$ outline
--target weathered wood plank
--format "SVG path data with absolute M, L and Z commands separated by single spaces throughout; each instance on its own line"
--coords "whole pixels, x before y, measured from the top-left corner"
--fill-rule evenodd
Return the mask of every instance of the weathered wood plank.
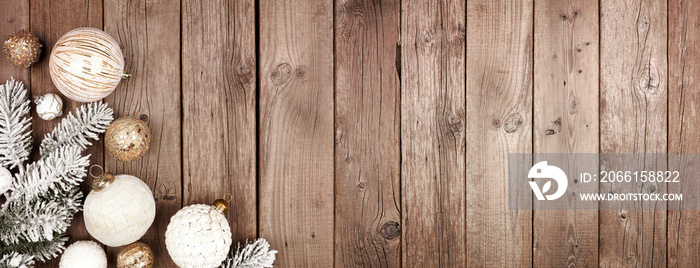
M 566 1 L 535 1 L 534 80 L 534 153 L 598 153 L 599 137 L 598 122 L 599 71 L 598 54 L 598 0 L 570 0 Z M 535 267 L 595 267 L 598 263 L 598 211 L 559 210 L 555 211 L 535 210 L 533 217 L 533 261 Z M 594 183 L 579 184 L 571 177 L 568 190 L 596 192 L 598 188 Z M 572 156 L 568 170 L 575 170 L 577 166 L 576 156 Z M 576 199 L 568 204 L 575 209 Z
M 465 1 L 426 1 L 402 1 L 401 36 L 401 91 L 402 193 L 402 254 L 404 267 L 415 267 L 462 266 L 466 264 L 465 228 L 465 150 L 465 88 Z
M 115 38 L 122 48 L 126 63 L 125 71 L 133 75 L 130 79 L 122 81 L 113 94 L 106 99 L 115 112 L 115 118 L 130 116 L 140 118 L 148 123 L 153 138 L 150 149 L 144 157 L 131 162 L 119 162 L 106 151 L 105 155 L 105 170 L 118 174 L 128 174 L 136 176 L 146 182 L 153 191 L 156 202 L 156 219 L 146 235 L 139 240 L 151 246 L 158 267 L 175 267 L 168 255 L 164 242 L 164 234 L 171 217 L 181 207 L 182 195 L 181 177 L 180 58 L 180 4 L 175 1 L 163 1 L 107 0 L 104 4 L 104 23 L 105 31 Z M 111 265 L 115 265 L 117 254 L 121 248 L 108 248 L 107 252 Z
M 49 73 L 49 56 L 55 42 L 65 33 L 75 28 L 82 27 L 90 27 L 102 29 L 103 5 L 102 0 L 60 0 L 54 1 L 30 0 L 31 32 L 42 41 L 43 47 L 42 59 L 31 68 L 31 94 L 35 96 L 51 92 L 60 94 L 51 80 Z M 45 134 L 53 130 L 56 124 L 70 112 L 83 104 L 62 96 L 64 104 L 64 116 L 50 121 L 45 121 L 39 118 L 36 112 L 32 112 L 33 143 L 34 149 L 32 153 L 32 160 L 39 159 L 39 145 Z M 74 218 L 68 230 L 69 240 L 67 246 L 78 240 L 92 239 L 85 229 L 82 212 L 78 212 Z M 87 149 L 86 153 L 91 155 L 90 164 L 104 165 L 102 138 Z M 46 263 L 37 265 L 37 267 L 58 267 L 60 256 Z M 80 185 L 85 197 L 89 191 L 90 178 L 88 178 Z
M 669 149 L 669 153 L 700 153 L 700 141 L 697 137 L 700 133 L 700 118 L 695 111 L 700 104 L 700 51 L 700 19 L 697 15 L 700 11 L 700 5 L 697 1 L 677 0 L 670 0 L 669 5 L 669 38 L 668 42 L 669 80 L 669 116 Z M 698 234 L 700 234 L 700 212 L 694 211 L 679 211 L 679 204 L 669 204 L 668 221 L 668 237 L 667 246 L 669 267 L 700 267 L 700 244 L 698 244 Z M 669 193 L 680 193 L 695 194 L 699 191 L 695 177 L 700 170 L 697 165 L 683 165 L 681 184 L 669 183 Z M 679 166 L 668 166 L 672 170 L 678 170 Z
M 280 267 L 332 267 L 334 262 L 334 167 L 334 163 L 333 32 L 333 1 L 260 1 L 259 13 L 260 37 L 260 90 L 259 151 L 260 185 L 259 198 L 260 236 L 269 239 L 272 247 L 279 250 L 276 263 Z
M 508 177 L 507 153 L 530 153 L 532 149 L 532 84 L 533 38 L 533 4 L 531 0 L 510 1 L 473 0 L 467 2 L 467 68 L 466 72 L 467 98 L 466 150 L 467 212 L 467 259 L 470 265 L 492 267 L 528 267 L 532 265 L 532 212 L 509 210 L 507 197 Z
M 400 125 L 400 83 L 397 63 L 400 5 L 398 1 L 360 1 L 338 0 L 335 5 L 336 23 L 335 59 L 336 63 L 336 119 L 335 186 L 336 191 L 335 224 L 335 267 L 401 267 L 400 243 L 400 202 L 399 145 Z
M 0 11 L 0 36 L 0 42 L 4 42 L 11 33 L 24 29 L 25 30 L 30 31 L 30 0 L 2 0 L 0 3 L 1 8 Z M 21 68 L 13 65 L 5 59 L 5 54 L 0 51 L 0 83 L 3 83 L 11 78 L 24 83 L 25 87 L 30 88 L 30 69 Z M 44 47 L 42 51 L 42 58 L 47 59 L 46 55 L 48 54 L 45 42 L 41 40 Z
M 665 1 L 628 0 L 624 1 L 603 0 L 600 7 L 601 17 L 600 72 L 601 76 L 600 117 L 600 149 L 602 153 L 667 153 L 667 7 Z M 666 202 L 656 202 L 656 210 L 639 210 L 640 208 L 624 207 L 612 210 L 604 210 L 599 213 L 600 225 L 599 266 L 604 267 L 666 267 Z M 648 193 L 654 191 L 663 193 L 667 190 L 664 184 L 627 184 L 601 185 L 600 192 L 637 192 L 641 190 Z M 640 163 L 644 170 L 665 170 L 665 163 L 652 161 Z
M 184 205 L 199 203 L 209 204 L 228 193 L 232 194 L 231 208 L 227 215 L 233 234 L 234 243 L 257 237 L 256 186 L 256 93 L 255 10 L 254 1 L 204 1 L 189 0 L 182 3 L 182 98 L 183 120 L 183 169 Z

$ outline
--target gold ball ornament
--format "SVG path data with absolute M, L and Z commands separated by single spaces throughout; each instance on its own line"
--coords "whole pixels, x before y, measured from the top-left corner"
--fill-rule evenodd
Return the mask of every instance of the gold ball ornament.
M 37 37 L 34 36 L 24 29 L 11 34 L 3 43 L 3 50 L 7 60 L 17 67 L 28 68 L 33 64 L 39 61 L 42 45 Z
M 121 79 L 130 76 L 124 73 L 124 57 L 118 44 L 113 38 L 103 31 L 93 28 L 77 28 L 63 35 L 56 43 L 51 53 L 49 61 L 49 70 L 52 81 L 62 94 L 71 99 L 82 102 L 89 102 L 101 100 L 113 92 Z
M 149 246 L 144 243 L 140 242 L 135 243 L 131 244 L 120 251 L 117 258 L 117 268 L 151 268 L 154 262 L 154 258 L 153 253 Z
M 118 160 L 124 162 L 132 161 L 141 157 L 142 157 L 149 148 L 151 139 L 150 131 L 146 123 L 138 119 L 130 117 L 122 117 L 111 123 L 105 134 L 105 145 L 110 154 Z

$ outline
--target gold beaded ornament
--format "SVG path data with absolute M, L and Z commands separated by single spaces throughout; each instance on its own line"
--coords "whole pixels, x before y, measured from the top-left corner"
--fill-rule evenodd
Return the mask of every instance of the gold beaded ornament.
M 56 43 L 50 55 L 49 70 L 51 78 L 56 87 L 67 97 L 76 101 L 85 102 L 98 101 L 108 96 L 116 87 L 122 78 L 131 77 L 124 72 L 124 57 L 118 44 L 113 38 L 103 31 L 93 28 L 77 28 L 63 35 Z
M 149 246 L 144 243 L 140 242 L 135 242 L 126 247 L 119 252 L 117 259 L 117 268 L 149 268 L 153 267 L 154 260 L 154 256 L 152 251 Z
M 149 148 L 151 139 L 150 131 L 146 123 L 138 119 L 131 117 L 122 117 L 111 123 L 105 134 L 105 146 L 112 156 L 118 160 L 124 162 L 133 161 L 143 156 Z
M 37 37 L 33 36 L 27 30 L 19 30 L 21 31 L 14 32 L 3 42 L 3 50 L 7 60 L 17 67 L 28 68 L 33 64 L 39 61 L 42 45 Z

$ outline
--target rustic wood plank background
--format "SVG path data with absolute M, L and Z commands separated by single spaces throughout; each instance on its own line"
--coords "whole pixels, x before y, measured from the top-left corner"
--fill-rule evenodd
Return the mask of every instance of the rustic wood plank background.
M 316 0 L 181 0 L 0 0 L 0 35 L 3 39 L 13 31 L 27 28 L 44 42 L 43 60 L 26 71 L 0 59 L 0 79 L 14 78 L 26 83 L 33 95 L 57 91 L 48 75 L 48 55 L 55 41 L 70 29 L 87 26 L 105 30 L 121 44 L 131 78 L 122 82 L 107 100 L 119 116 L 136 116 L 148 122 L 154 137 L 149 154 L 132 163 L 116 162 L 98 142 L 89 149 L 92 163 L 104 165 L 109 172 L 135 174 L 151 187 L 157 202 L 157 219 L 142 240 L 154 249 L 158 267 L 175 267 L 164 247 L 164 233 L 170 218 L 180 207 L 195 203 L 208 203 L 231 192 L 234 202 L 227 216 L 236 242 L 263 236 L 278 250 L 277 267 L 700 267 L 700 213 L 674 210 L 672 204 L 654 204 L 670 210 L 638 211 L 629 208 L 601 211 L 512 211 L 507 208 L 507 153 L 699 152 L 700 116 L 694 112 L 700 101 L 700 2 L 689 0 Z M 59 120 L 43 121 L 33 114 L 33 134 L 36 144 Z M 69 230 L 70 242 L 90 238 L 79 213 Z M 666 164 L 653 158 L 639 164 L 656 168 Z M 120 248 L 106 248 L 112 267 Z M 66 113 L 81 104 L 64 98 Z M 37 266 L 58 267 L 58 258 Z M 666 192 L 662 183 L 654 188 Z

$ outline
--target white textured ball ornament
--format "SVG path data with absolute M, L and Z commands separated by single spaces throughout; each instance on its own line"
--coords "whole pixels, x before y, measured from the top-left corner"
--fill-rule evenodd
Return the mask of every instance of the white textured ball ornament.
M 40 96 L 35 97 L 34 102 L 36 106 L 36 111 L 40 118 L 44 120 L 51 120 L 62 115 L 63 102 L 61 98 L 57 94 L 51 93 L 47 93 L 47 94 Z
M 92 28 L 77 28 L 66 33 L 56 42 L 49 59 L 49 70 L 52 81 L 62 94 L 71 99 L 82 102 L 89 102 L 101 100 L 110 94 L 116 87 L 122 78 L 129 77 L 124 72 L 124 58 L 118 43 L 106 33 L 98 29 Z
M 232 236 L 228 222 L 222 212 L 213 206 L 200 204 L 196 205 L 191 205 L 180 210 L 172 217 L 165 234 L 165 240 L 167 251 L 177 266 L 184 268 L 195 267 L 209 268 L 218 267 L 225 259 L 229 251 L 232 240 Z
M 12 185 L 13 178 L 12 175 L 9 170 L 3 167 L 0 167 L 0 195 L 4 194 L 9 190 Z
M 102 246 L 92 241 L 85 241 L 78 241 L 74 243 L 67 248 L 66 249 L 61 257 L 59 265 L 60 268 L 82 268 L 86 267 L 97 268 L 107 268 L 107 258 Z
M 156 210 L 154 198 L 150 189 L 143 181 L 136 177 L 129 175 L 115 175 L 106 173 L 93 181 L 92 186 L 93 190 L 87 196 L 84 206 L 84 219 L 87 231 L 97 240 L 110 247 L 118 247 L 135 242 L 143 236 L 154 221 Z

